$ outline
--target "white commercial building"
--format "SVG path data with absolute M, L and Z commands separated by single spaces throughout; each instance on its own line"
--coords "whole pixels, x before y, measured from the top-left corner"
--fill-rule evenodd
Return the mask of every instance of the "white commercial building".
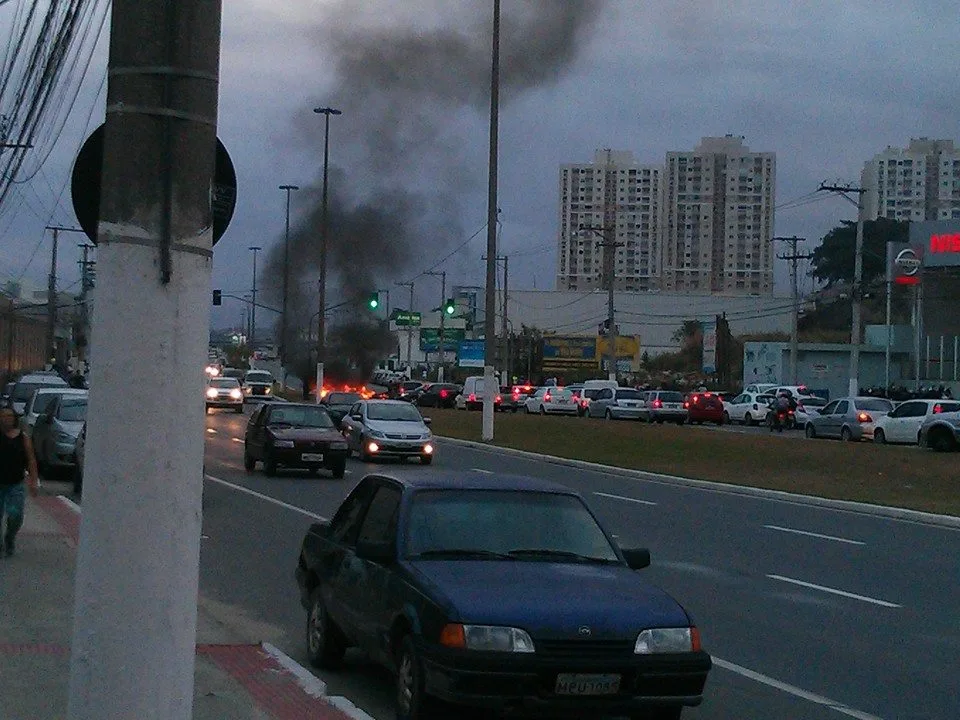
M 911 221 L 960 219 L 960 150 L 956 149 L 952 140 L 931 140 L 927 138 L 916 138 L 904 149 L 889 147 L 864 165 L 861 177 L 861 185 L 864 189 L 864 220 L 875 220 L 881 217 L 894 220 Z
M 723 137 L 705 137 L 693 151 L 667 153 L 664 181 L 664 218 L 662 222 L 663 273 L 662 288 L 667 291 L 694 293 L 721 293 L 768 296 L 773 294 L 773 238 L 776 164 L 774 152 L 750 152 L 742 137 L 728 135 Z
M 615 318 L 620 336 L 640 336 L 641 349 L 652 356 L 678 350 L 680 343 L 672 338 L 686 320 L 713 321 L 717 315 L 725 314 L 733 335 L 790 332 L 791 299 L 768 296 L 747 296 L 734 294 L 652 293 L 616 292 L 615 297 Z M 508 317 L 512 328 L 516 333 L 524 326 L 561 335 L 596 335 L 600 325 L 607 317 L 607 292 L 598 290 L 590 292 L 556 291 L 511 291 L 508 300 Z
M 659 289 L 660 264 L 659 225 L 661 214 L 661 186 L 662 166 L 638 164 L 629 151 L 597 150 L 593 163 L 561 165 L 559 184 L 560 206 L 559 243 L 556 288 L 568 290 L 589 290 L 607 287 L 604 272 L 604 227 L 613 229 L 606 237 L 615 241 L 614 287 L 618 290 L 644 292 Z

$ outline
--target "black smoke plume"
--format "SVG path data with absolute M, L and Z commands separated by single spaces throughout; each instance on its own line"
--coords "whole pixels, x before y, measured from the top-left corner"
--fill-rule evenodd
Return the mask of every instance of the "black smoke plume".
M 360 368 L 371 365 L 368 353 L 379 353 L 393 341 L 378 332 L 379 342 L 365 343 L 362 338 L 376 326 L 361 305 L 371 291 L 388 287 L 434 262 L 451 243 L 463 237 L 460 218 L 466 198 L 486 181 L 486 163 L 467 160 L 487 143 L 485 113 L 489 110 L 492 2 L 453 3 L 424 0 L 386 5 L 365 0 L 345 0 L 320 8 L 316 34 L 321 67 L 335 78 L 328 92 L 318 87 L 318 103 L 342 110 L 344 115 L 330 118 L 333 158 L 329 179 L 328 219 L 329 235 L 327 307 L 346 302 L 347 312 L 329 318 L 328 361 L 349 356 Z M 501 24 L 501 99 L 504 107 L 527 91 L 557 81 L 570 68 L 600 12 L 601 0 L 505 0 Z M 320 182 L 308 191 L 314 206 L 299 218 L 291 234 L 288 355 L 297 355 L 296 366 L 311 367 L 309 325 L 316 326 L 317 288 L 321 219 Z M 322 159 L 323 117 L 305 108 L 296 121 L 310 154 Z M 284 252 L 280 242 L 268 253 L 263 285 L 279 304 Z M 406 12 L 409 17 L 390 16 L 390 12 Z

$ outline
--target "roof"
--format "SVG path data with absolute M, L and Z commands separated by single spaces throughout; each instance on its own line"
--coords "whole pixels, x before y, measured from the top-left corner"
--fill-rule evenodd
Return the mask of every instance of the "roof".
M 558 494 L 579 494 L 575 490 L 560 484 L 534 477 L 498 473 L 490 474 L 473 471 L 440 470 L 422 474 L 413 474 L 394 475 L 387 473 L 373 473 L 367 477 L 373 476 L 391 479 L 406 488 L 418 490 L 425 489 L 504 490 L 553 493 Z

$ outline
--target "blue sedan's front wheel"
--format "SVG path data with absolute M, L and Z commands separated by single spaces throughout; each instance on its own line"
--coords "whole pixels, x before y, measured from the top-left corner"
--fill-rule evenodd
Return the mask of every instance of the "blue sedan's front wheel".
M 402 640 L 397 657 L 396 697 L 397 707 L 397 720 L 426 720 L 434 716 L 436 700 L 426 694 L 422 662 L 420 658 L 412 637 L 408 634 Z
M 313 590 L 310 597 L 310 604 L 306 626 L 306 633 L 308 657 L 311 665 L 318 668 L 335 669 L 341 664 L 346 650 L 346 644 L 340 631 L 330 619 L 327 613 L 318 587 Z

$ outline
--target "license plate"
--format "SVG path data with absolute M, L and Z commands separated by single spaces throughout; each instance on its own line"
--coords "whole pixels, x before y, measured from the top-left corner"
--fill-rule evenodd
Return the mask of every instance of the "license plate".
M 303 453 L 301 457 L 302 461 L 309 462 L 322 462 L 325 456 L 321 453 Z
M 617 674 L 558 674 L 555 686 L 555 693 L 559 695 L 614 695 L 619 692 L 621 675 Z
M 666 408 L 671 409 L 678 409 L 680 408 L 680 404 L 672 403 L 668 403 L 667 405 L 666 403 Z

